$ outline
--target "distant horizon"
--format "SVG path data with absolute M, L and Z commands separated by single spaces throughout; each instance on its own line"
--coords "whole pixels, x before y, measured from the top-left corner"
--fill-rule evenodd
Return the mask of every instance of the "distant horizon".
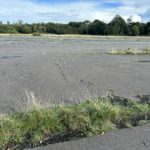
M 77 23 L 84 23 L 86 21 L 90 21 L 91 23 L 97 20 L 106 23 L 104 24 L 109 24 L 115 17 L 116 16 L 119 14 L 116 14 L 109 22 L 106 22 L 99 19 L 95 19 L 91 21 L 87 19 L 86 19 L 82 21 L 80 21 L 72 20 L 68 22 L 63 22 L 65 23 L 61 22 L 50 22 L 52 21 L 44 22 L 40 21 L 42 22 L 25 22 L 24 20 L 20 19 L 17 20 L 19 21 L 13 22 L 8 21 L 10 20 L 3 22 L 0 20 L 1 23 L 5 25 L 6 24 L 7 26 L 8 22 L 10 24 L 15 24 L 21 22 L 23 23 L 21 24 L 30 24 L 28 25 L 37 24 L 46 24 L 50 23 L 57 24 L 62 24 L 66 25 L 72 22 Z M 150 21 L 143 22 L 139 21 L 130 21 L 133 23 L 141 23 L 146 24 L 150 22 Z M 127 19 L 125 19 L 121 16 L 120 15 L 119 16 L 123 18 L 126 23 L 127 23 Z M 128 20 L 130 18 L 131 19 L 129 16 Z
M 150 21 L 150 1 L 148 0 L 139 1 L 137 0 L 82 0 L 54 0 L 56 1 L 50 0 L 13 0 L 13 2 L 10 0 L 0 1 L 0 22 L 1 20 L 4 24 L 8 21 L 11 23 L 15 23 L 19 20 L 23 20 L 25 23 L 29 23 L 29 24 L 42 22 L 45 23 L 51 22 L 54 23 L 58 23 L 67 24 L 67 23 L 72 21 L 77 22 L 81 22 L 86 20 L 93 21 L 97 19 L 106 23 L 110 22 L 114 17 L 115 15 L 119 15 L 124 18 L 124 20 L 131 18 L 133 22 L 141 22 L 145 23 Z

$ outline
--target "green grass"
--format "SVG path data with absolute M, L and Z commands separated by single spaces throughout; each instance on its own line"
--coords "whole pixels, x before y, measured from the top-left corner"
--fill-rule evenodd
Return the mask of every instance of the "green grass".
M 0 115 L 0 149 L 6 149 L 14 147 L 25 144 L 28 146 L 33 147 L 39 145 L 43 143 L 48 139 L 54 140 L 53 139 L 57 134 L 57 137 L 63 137 L 62 134 L 65 134 L 64 139 L 68 134 L 75 137 L 80 136 L 84 137 L 103 134 L 114 129 L 117 129 L 131 127 L 139 125 L 146 123 L 149 118 L 150 112 L 150 105 L 145 103 L 145 104 L 116 96 L 114 94 L 110 94 L 110 95 L 106 97 L 102 97 L 94 100 L 84 100 L 79 103 L 67 105 L 63 104 L 51 107 L 43 107 L 34 101 L 34 104 L 24 112 L 16 112 L 12 114 L 4 115 Z
M 140 50 L 137 50 L 129 48 L 127 49 L 122 49 L 112 50 L 106 53 L 109 53 L 107 54 L 118 55 L 150 55 L 150 48 L 144 48 Z

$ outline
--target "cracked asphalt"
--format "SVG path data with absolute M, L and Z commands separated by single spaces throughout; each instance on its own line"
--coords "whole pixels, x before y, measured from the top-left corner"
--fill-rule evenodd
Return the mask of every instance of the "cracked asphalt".
M 81 100 L 85 98 L 96 97 L 106 94 L 111 89 L 115 91 L 119 95 L 127 97 L 133 97 L 137 95 L 150 95 L 150 56 L 133 56 L 113 56 L 105 53 L 112 49 L 138 48 L 136 49 L 150 47 L 150 38 L 140 38 L 142 39 L 127 37 L 118 37 L 114 38 L 108 37 L 83 38 L 57 36 L 47 37 L 11 36 L 0 36 L 0 112 L 7 113 L 16 111 L 25 108 L 27 101 L 26 91 L 33 91 L 42 104 L 46 104 L 50 100 L 54 103 L 70 103 L 77 100 Z
M 0 36 L 0 112 L 5 113 L 9 113 L 23 109 L 26 107 L 27 101 L 26 91 L 33 91 L 42 104 L 46 104 L 50 100 L 54 103 L 58 103 L 62 102 L 66 103 L 70 103 L 77 100 L 81 100 L 85 98 L 101 96 L 107 93 L 111 88 L 119 95 L 127 97 L 135 97 L 138 95 L 150 95 L 150 56 L 138 56 L 134 55 L 130 56 L 114 56 L 106 54 L 106 52 L 112 49 L 117 49 L 134 48 L 138 49 L 150 47 L 150 38 L 112 37 L 102 37 L 88 38 L 55 36 L 49 37 L 10 36 Z M 138 127 L 131 129 L 118 130 L 108 133 L 103 136 L 99 136 L 91 138 L 88 138 L 51 145 L 44 147 L 35 148 L 35 150 L 49 150 L 47 149 L 56 150 L 79 150 L 146 150 L 150 150 L 150 123 L 142 127 Z

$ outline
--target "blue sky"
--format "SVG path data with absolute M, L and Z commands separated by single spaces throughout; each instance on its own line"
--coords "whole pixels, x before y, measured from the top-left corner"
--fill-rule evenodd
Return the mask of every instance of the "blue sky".
M 32 23 L 33 22 L 57 22 L 66 23 L 70 21 L 79 21 L 88 20 L 92 21 L 95 19 L 99 19 L 103 21 L 108 22 L 117 14 L 121 15 L 124 19 L 126 19 L 130 17 L 134 21 L 138 21 L 145 22 L 150 21 L 150 0 L 1 0 L 0 3 L 0 21 L 6 22 L 7 20 L 11 22 L 16 22 L 20 19 L 24 20 L 24 22 Z

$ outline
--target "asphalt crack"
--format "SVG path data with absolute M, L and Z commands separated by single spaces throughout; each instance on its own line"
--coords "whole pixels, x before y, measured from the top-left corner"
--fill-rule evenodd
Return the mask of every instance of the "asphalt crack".
M 142 143 L 145 147 L 149 147 L 145 141 L 143 140 L 142 139 Z
M 88 88 L 95 87 L 97 85 L 95 83 L 91 82 L 87 81 L 89 82 L 87 82 L 82 79 L 81 78 L 80 82 L 86 84 Z
M 64 80 L 68 82 L 69 81 L 62 68 L 61 64 L 60 64 L 58 60 L 56 63 L 55 61 L 56 67 L 57 65 L 59 69 L 62 77 L 64 78 Z

